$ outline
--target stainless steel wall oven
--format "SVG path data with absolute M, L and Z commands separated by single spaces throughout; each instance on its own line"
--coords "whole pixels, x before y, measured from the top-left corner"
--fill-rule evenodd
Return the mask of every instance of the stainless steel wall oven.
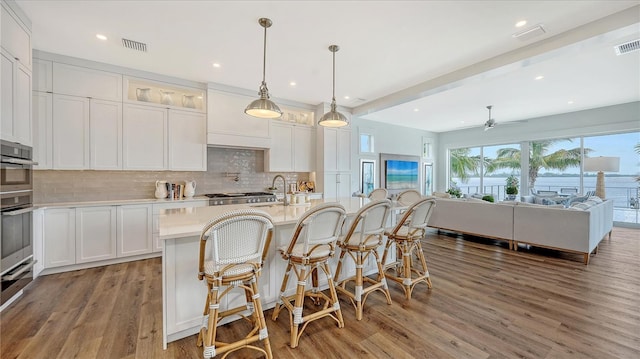
M 32 148 L 20 144 L 4 141 L 0 141 L 0 192 L 32 190 L 33 186 L 32 180 L 33 176 L 33 165 L 38 164 L 32 160 Z
M 31 158 L 32 150 L 29 146 L 3 141 L 0 144 L 1 148 L 0 199 L 0 254 L 0 276 L 1 280 L 0 305 L 5 303 L 29 283 L 33 277 L 32 269 L 34 264 L 32 231 L 33 219 L 33 208 L 32 173 L 34 163 Z

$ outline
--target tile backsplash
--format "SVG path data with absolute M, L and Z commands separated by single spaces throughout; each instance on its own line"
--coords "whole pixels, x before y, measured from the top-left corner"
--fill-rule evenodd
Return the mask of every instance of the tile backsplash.
M 209 147 L 207 172 L 140 171 L 50 170 L 34 170 L 34 204 L 67 202 L 154 198 L 156 180 L 181 183 L 186 180 L 196 180 L 196 196 L 208 193 L 262 191 L 271 186 L 273 178 L 277 173 L 264 172 L 264 150 L 221 148 Z M 288 183 L 308 179 L 308 173 L 283 173 Z M 282 184 L 279 180 L 276 185 L 281 189 Z

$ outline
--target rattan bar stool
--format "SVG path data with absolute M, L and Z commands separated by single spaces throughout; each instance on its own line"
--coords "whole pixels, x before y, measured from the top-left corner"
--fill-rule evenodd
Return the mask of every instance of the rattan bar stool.
M 288 261 L 277 304 L 274 310 L 272 319 L 275 321 L 283 308 L 287 309 L 289 313 L 291 336 L 290 344 L 292 348 L 297 348 L 300 337 L 310 322 L 328 316 L 335 320 L 340 328 L 345 327 L 337 295 L 328 262 L 335 252 L 335 245 L 340 233 L 346 215 L 344 207 L 336 203 L 328 203 L 316 207 L 306 212 L 298 221 L 293 235 L 289 245 L 279 249 L 283 258 Z M 322 305 L 321 309 L 303 316 L 304 298 L 310 298 L 316 306 Z M 295 295 L 285 295 L 292 269 L 297 279 Z M 327 279 L 329 293 L 328 295 L 319 290 L 318 272 L 323 272 Z M 312 280 L 312 289 L 305 289 L 310 276 Z
M 401 284 L 404 290 L 406 299 L 411 299 L 411 295 L 415 285 L 421 282 L 425 282 L 429 288 L 433 288 L 421 244 L 421 240 L 426 237 L 426 230 L 429 218 L 436 204 L 435 200 L 426 198 L 416 202 L 409 207 L 395 227 L 386 230 L 385 234 L 388 238 L 383 256 L 382 263 L 385 263 L 385 274 L 388 279 L 393 280 Z M 387 263 L 387 257 L 392 244 L 395 244 L 397 256 L 395 262 Z M 412 265 L 413 253 L 416 256 L 421 268 Z M 395 274 L 390 273 L 389 269 L 395 269 Z
M 373 201 L 378 200 L 382 200 L 387 199 L 388 195 L 388 191 L 386 189 L 382 188 L 375 188 L 368 196 L 368 198 Z
M 402 205 L 408 206 L 413 204 L 422 199 L 422 195 L 418 191 L 413 189 L 409 189 L 402 192 L 398 194 L 397 198 L 397 202 Z
M 392 303 L 379 254 L 377 249 L 383 245 L 383 235 L 391 207 L 391 202 L 387 199 L 372 202 L 363 207 L 355 214 L 354 219 L 347 233 L 338 240 L 338 246 L 342 249 L 334 278 L 338 292 L 346 294 L 356 309 L 356 319 L 361 321 L 363 314 L 363 306 L 369 294 L 377 290 L 381 291 L 385 295 L 388 305 Z M 355 262 L 355 275 L 341 280 L 340 276 L 343 265 L 344 259 L 347 254 Z M 376 280 L 363 275 L 364 264 L 372 254 L 375 259 L 378 271 Z M 353 281 L 355 285 L 352 292 L 346 285 Z M 367 287 L 363 288 L 366 281 Z
M 205 305 L 203 323 L 197 342 L 198 347 L 204 345 L 203 353 L 205 359 L 211 358 L 219 354 L 223 354 L 222 359 L 237 349 L 248 348 L 263 352 L 268 359 L 273 357 L 259 294 L 257 282 L 272 236 L 274 224 L 270 216 L 264 212 L 256 210 L 235 210 L 226 213 L 210 221 L 202 230 L 200 239 L 199 270 L 198 276 L 200 280 L 206 279 L 208 293 Z M 234 314 L 253 323 L 253 327 L 245 337 L 238 341 L 227 343 L 216 341 L 217 324 L 223 319 Z M 245 291 L 246 305 L 220 311 L 220 302 L 234 288 L 240 288 Z M 252 344 L 259 341 L 264 341 L 264 349 Z

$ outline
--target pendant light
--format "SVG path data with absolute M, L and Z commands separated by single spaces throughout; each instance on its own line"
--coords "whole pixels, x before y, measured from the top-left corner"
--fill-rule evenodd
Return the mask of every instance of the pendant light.
M 257 21 L 264 29 L 263 66 L 263 78 L 259 90 L 260 98 L 250 103 L 245 109 L 245 113 L 252 116 L 262 118 L 278 118 L 282 115 L 282 111 L 280 109 L 274 102 L 269 99 L 270 97 L 265 79 L 266 61 L 266 37 L 267 29 L 272 25 L 272 21 L 267 18 L 261 18 Z
M 335 54 L 340 48 L 336 45 L 332 45 L 328 48 L 333 54 L 333 94 L 330 111 L 324 114 L 319 121 L 318 124 L 322 126 L 329 127 L 342 127 L 348 125 L 348 121 L 347 118 L 336 110 L 335 89 Z

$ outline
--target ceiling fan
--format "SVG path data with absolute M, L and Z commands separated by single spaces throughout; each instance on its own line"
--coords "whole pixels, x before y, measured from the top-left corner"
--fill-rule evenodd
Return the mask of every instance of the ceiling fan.
M 486 107 L 489 111 L 489 117 L 487 121 L 485 122 L 484 127 L 484 131 L 490 130 L 496 126 L 496 123 L 494 119 L 492 118 L 491 117 L 491 113 L 492 105 L 487 106 Z

